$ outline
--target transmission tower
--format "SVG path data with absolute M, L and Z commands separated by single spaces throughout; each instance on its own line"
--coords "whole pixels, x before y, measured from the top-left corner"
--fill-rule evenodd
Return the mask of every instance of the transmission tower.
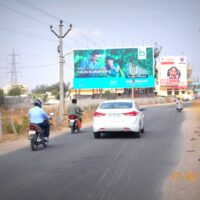
M 13 50 L 12 54 L 8 55 L 12 57 L 12 62 L 10 63 L 11 65 L 11 71 L 7 73 L 10 73 L 11 75 L 10 83 L 11 85 L 16 84 L 18 84 L 17 75 L 18 72 L 19 73 L 18 71 L 17 73 L 16 67 L 17 62 L 16 64 L 16 57 L 19 55 L 16 55 L 14 49 Z

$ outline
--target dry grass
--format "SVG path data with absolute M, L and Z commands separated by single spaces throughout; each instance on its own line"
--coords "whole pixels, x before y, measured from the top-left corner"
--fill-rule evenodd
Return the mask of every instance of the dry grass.
M 192 103 L 192 107 L 193 111 L 197 114 L 198 119 L 200 119 L 200 99 L 196 99 L 198 100 L 194 100 Z
M 2 127 L 3 131 L 1 140 L 0 142 L 11 141 L 16 140 L 21 138 L 25 138 L 27 137 L 28 127 L 28 112 L 29 108 L 22 108 L 18 109 L 1 109 L 0 111 L 2 114 Z M 53 112 L 55 114 L 52 120 L 52 123 L 51 130 L 55 132 L 58 132 L 62 130 L 68 126 L 68 117 L 66 114 L 62 123 L 60 123 L 59 118 L 59 111 L 58 107 L 52 106 L 45 106 L 44 108 L 48 114 Z M 83 115 L 83 123 L 86 123 L 92 120 L 94 109 L 89 109 L 87 107 Z M 16 126 L 17 133 L 14 133 L 11 125 L 11 121 L 13 121 L 13 122 Z
M 28 120 L 27 115 L 29 108 L 23 108 L 19 109 L 1 109 L 2 117 L 3 131 L 2 138 L 1 142 L 9 141 L 27 137 L 28 127 L 27 121 L 25 120 Z M 64 117 L 63 123 L 59 123 L 58 116 L 59 116 L 59 112 L 58 107 L 50 106 L 45 106 L 45 110 L 49 113 L 53 112 L 55 115 L 52 121 L 52 125 L 51 130 L 55 132 L 58 131 L 58 132 L 62 130 L 68 126 L 68 117 L 66 114 Z M 21 125 L 25 122 L 25 125 L 23 129 L 20 133 L 17 134 L 13 133 L 12 129 L 6 127 L 10 126 L 11 120 L 11 119 L 18 124 Z M 92 121 L 93 113 L 95 109 L 95 107 L 93 108 L 86 108 L 86 109 L 83 116 L 83 123 L 86 123 Z M 200 99 L 199 99 L 192 101 L 192 108 L 191 108 L 197 115 L 198 119 L 200 119 Z

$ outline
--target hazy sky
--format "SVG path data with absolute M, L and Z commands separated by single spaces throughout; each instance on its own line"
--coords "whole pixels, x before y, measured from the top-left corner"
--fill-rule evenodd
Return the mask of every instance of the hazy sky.
M 195 77 L 200 76 L 200 0 L 194 0 L 109 0 L 103 0 L 99 1 L 91 0 L 87 0 L 83 1 L 79 0 L 14 0 L 0 0 L 0 87 L 10 84 L 11 80 L 11 67 L 12 59 L 11 55 L 14 48 L 16 55 L 17 78 L 19 83 L 25 84 L 32 89 L 41 84 L 53 84 L 59 82 L 59 59 L 57 49 L 58 43 L 58 39 L 50 30 L 49 26 L 52 24 L 54 29 L 58 34 L 59 21 L 61 18 L 64 22 L 63 31 L 67 31 L 71 22 L 73 29 L 64 39 L 64 55 L 75 48 L 97 48 L 145 46 L 153 45 L 157 43 L 162 46 L 161 56 L 178 56 L 183 55 L 187 56 L 188 62 L 193 68 L 193 73 Z M 72 82 L 73 72 L 72 55 L 65 55 L 64 76 L 65 83 Z

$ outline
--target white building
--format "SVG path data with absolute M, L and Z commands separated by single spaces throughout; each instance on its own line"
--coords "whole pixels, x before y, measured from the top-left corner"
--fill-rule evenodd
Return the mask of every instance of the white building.
M 4 94 L 7 95 L 9 91 L 13 88 L 17 87 L 21 88 L 22 92 L 22 95 L 28 95 L 29 93 L 29 89 L 26 85 L 20 84 L 19 83 L 17 84 L 7 85 L 2 88 L 4 90 Z

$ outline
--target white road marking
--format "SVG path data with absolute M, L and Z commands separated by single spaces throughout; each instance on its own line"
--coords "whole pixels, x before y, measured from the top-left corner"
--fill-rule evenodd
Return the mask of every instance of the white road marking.
M 102 181 L 110 169 L 108 167 L 104 172 L 100 179 L 99 178 L 99 183 Z
M 128 143 L 125 143 L 116 155 L 114 159 L 115 160 L 117 160 L 119 156 L 128 144 L 130 142 L 126 142 Z

